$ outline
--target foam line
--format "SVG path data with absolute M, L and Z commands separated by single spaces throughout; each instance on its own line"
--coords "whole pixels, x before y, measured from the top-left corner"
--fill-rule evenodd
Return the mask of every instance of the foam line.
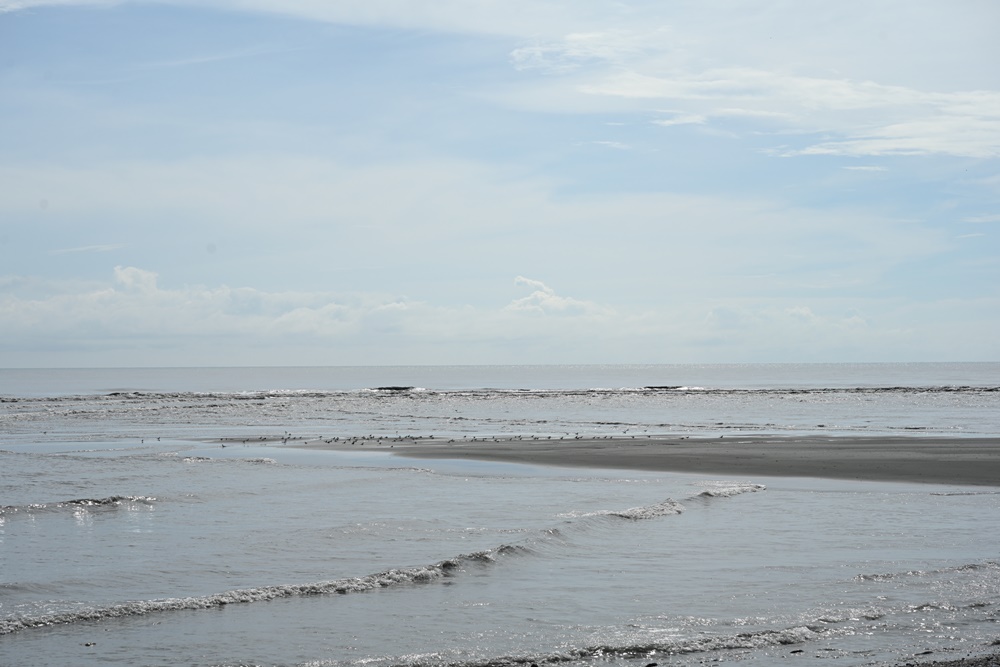
M 261 602 L 288 597 L 358 593 L 384 588 L 430 582 L 451 575 L 465 563 L 492 563 L 500 556 L 528 552 L 528 548 L 509 545 L 502 545 L 494 549 L 465 554 L 430 565 L 390 570 L 362 577 L 317 582 L 304 584 L 268 586 L 235 590 L 206 596 L 133 601 L 109 606 L 0 620 L 0 636 L 27 629 L 117 618 L 140 616 L 169 611 L 209 609 L 234 604 Z
M 63 510 L 75 510 L 82 507 L 107 508 L 119 507 L 126 504 L 139 503 L 149 505 L 156 501 L 155 497 L 139 496 L 130 496 L 116 495 L 111 497 L 93 499 L 89 498 L 82 498 L 56 502 L 21 505 L 10 505 L 0 507 L 0 516 L 39 512 L 53 512 Z

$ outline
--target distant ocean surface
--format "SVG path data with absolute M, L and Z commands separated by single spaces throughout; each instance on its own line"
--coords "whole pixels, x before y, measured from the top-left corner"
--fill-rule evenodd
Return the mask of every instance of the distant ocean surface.
M 372 435 L 462 438 L 501 435 L 684 435 L 693 439 L 735 434 L 909 435 L 959 437 L 1000 436 L 1000 363 L 886 364 L 128 369 L 0 369 L 0 665 L 255 665 L 361 667 L 498 667 L 502 665 L 683 665 L 738 662 L 763 666 L 796 659 L 848 666 L 953 658 L 993 650 L 1000 635 L 1000 470 L 996 488 L 763 477 L 753 479 L 405 458 L 372 451 L 330 452 L 294 448 L 298 440 Z

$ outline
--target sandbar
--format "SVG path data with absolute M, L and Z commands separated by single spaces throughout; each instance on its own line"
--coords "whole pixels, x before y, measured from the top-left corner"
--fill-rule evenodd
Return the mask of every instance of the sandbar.
M 469 459 L 546 465 L 709 474 L 831 478 L 838 479 L 967 485 L 1000 486 L 1000 437 L 958 438 L 954 437 L 906 436 L 730 436 L 707 438 L 638 435 L 634 437 L 508 438 L 447 439 L 435 438 L 391 438 L 301 442 L 294 446 L 346 450 L 363 448 L 388 450 L 397 455 L 416 458 Z

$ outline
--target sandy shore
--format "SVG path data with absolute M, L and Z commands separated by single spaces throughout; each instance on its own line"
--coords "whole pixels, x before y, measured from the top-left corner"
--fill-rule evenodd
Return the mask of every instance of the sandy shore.
M 1000 486 L 1000 438 L 868 437 L 820 437 L 729 436 L 712 439 L 639 436 L 633 438 L 557 439 L 501 439 L 457 440 L 396 438 L 301 442 L 294 445 L 315 448 L 354 450 L 362 448 L 388 450 L 397 455 L 419 458 L 473 459 L 551 465 L 713 474 L 809 477 L 970 485 Z
M 950 660 L 926 662 L 914 663 L 906 663 L 901 667 L 1000 667 L 1000 653 L 994 653 L 994 654 Z

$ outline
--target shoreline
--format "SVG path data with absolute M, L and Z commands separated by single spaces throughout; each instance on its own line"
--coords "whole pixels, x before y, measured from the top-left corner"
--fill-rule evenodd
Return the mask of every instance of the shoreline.
M 655 436 L 556 439 L 546 438 L 487 438 L 448 440 L 425 437 L 376 438 L 304 441 L 287 444 L 294 447 L 348 451 L 366 450 L 386 451 L 402 457 L 429 459 L 466 459 L 542 465 L 707 474 L 729 474 L 786 477 L 811 477 L 865 481 L 908 482 L 1000 487 L 1000 437 L 957 438 L 889 436 L 730 436 L 703 438 Z
M 982 655 L 959 658 L 946 658 L 941 660 L 937 660 L 905 663 L 902 667 L 1000 667 L 1000 652 L 991 652 Z

